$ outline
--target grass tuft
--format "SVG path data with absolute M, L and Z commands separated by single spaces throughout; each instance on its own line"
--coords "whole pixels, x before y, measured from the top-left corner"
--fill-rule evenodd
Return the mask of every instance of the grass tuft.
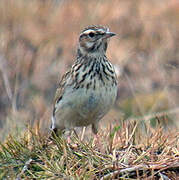
M 177 178 L 179 175 L 179 152 L 178 141 L 179 136 L 178 132 L 174 130 L 166 132 L 164 129 L 159 126 L 153 130 L 151 126 L 147 126 L 147 133 L 139 132 L 137 131 L 138 123 L 125 122 L 122 126 L 117 125 L 113 127 L 109 127 L 106 131 L 101 131 L 99 135 L 95 138 L 81 140 L 75 136 L 71 136 L 71 140 L 70 144 L 64 136 L 60 137 L 55 136 L 51 139 L 39 133 L 37 134 L 31 130 L 25 133 L 23 137 L 17 138 L 10 136 L 7 138 L 5 142 L 0 144 L 0 179 L 10 178 L 25 179 L 56 179 L 60 178 L 65 179 L 109 179 L 113 178 L 128 179 L 154 179 L 167 177 L 173 179 Z

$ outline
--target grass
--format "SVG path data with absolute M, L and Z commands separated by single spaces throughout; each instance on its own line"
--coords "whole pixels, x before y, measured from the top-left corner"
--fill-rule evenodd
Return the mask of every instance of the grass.
M 179 90 L 178 81 L 179 73 L 178 69 L 179 65 L 178 61 L 179 17 L 178 2 L 167 0 L 165 4 L 161 1 L 133 1 L 129 0 L 121 1 L 93 1 L 45 1 L 7 0 L 0 2 L 0 123 L 0 179 L 101 179 L 168 179 L 177 179 L 179 166 L 178 140 L 179 116 Z M 108 128 L 100 131 L 97 139 L 91 138 L 81 140 L 72 136 L 72 142 L 68 143 L 65 137 L 48 139 L 45 131 L 50 125 L 51 108 L 57 82 L 74 61 L 78 37 L 82 29 L 90 24 L 100 24 L 108 27 L 118 35 L 111 40 L 107 52 L 107 56 L 115 66 L 118 73 L 119 85 L 118 97 L 115 107 L 103 120 L 103 126 Z M 29 128 L 24 125 L 27 124 L 36 128 Z M 87 131 L 84 137 L 89 137 Z M 108 127 L 109 120 L 112 125 Z M 115 123 L 111 122 L 115 119 Z
M 179 176 L 179 149 L 178 144 L 179 133 L 174 130 L 165 131 L 159 124 L 156 128 L 147 127 L 147 134 L 139 130 L 139 122 L 133 121 L 135 122 L 127 122 L 113 127 L 108 127 L 107 131 L 101 131 L 96 138 L 90 137 L 92 138 L 82 140 L 72 135 L 70 144 L 65 137 L 54 137 L 52 140 L 38 132 L 34 133 L 31 129 L 22 136 L 18 138 L 11 136 L 8 137 L 5 142 L 0 144 L 0 179 L 12 179 L 15 177 L 18 179 L 94 179 L 154 179 L 164 178 L 175 179 Z

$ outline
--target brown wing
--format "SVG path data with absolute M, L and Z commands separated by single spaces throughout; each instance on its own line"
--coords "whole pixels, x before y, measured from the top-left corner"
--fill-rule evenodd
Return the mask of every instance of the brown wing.
M 76 69 L 74 68 L 79 69 L 82 65 L 80 61 L 78 62 L 77 62 L 73 65 L 71 69 L 64 74 L 59 84 L 58 83 L 58 88 L 57 88 L 54 100 L 53 106 L 54 110 L 53 108 L 53 113 L 55 112 L 56 108 L 56 104 L 61 100 L 64 93 L 65 87 L 69 85 L 71 85 L 77 81 L 78 80 L 76 80 L 79 73 L 78 74 L 77 70 L 74 70 Z M 71 79 L 69 82 L 68 79 Z
M 61 80 L 58 85 L 55 95 L 53 105 L 54 110 L 55 108 L 56 102 L 57 104 L 59 100 L 60 102 L 60 98 L 61 100 L 64 93 L 64 91 L 66 84 L 66 82 L 70 75 L 70 70 L 68 71 L 63 75 Z

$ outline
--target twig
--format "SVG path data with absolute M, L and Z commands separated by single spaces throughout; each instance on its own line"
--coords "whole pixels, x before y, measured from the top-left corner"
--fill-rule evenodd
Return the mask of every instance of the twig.
M 157 175 L 159 173 L 159 175 L 162 176 L 162 174 L 164 179 L 164 176 L 160 171 L 169 170 L 177 169 L 179 168 L 179 164 L 177 161 L 175 164 L 175 162 L 172 164 L 161 164 L 160 166 L 153 164 L 155 165 L 147 165 L 143 164 L 132 167 L 127 168 L 123 169 L 116 170 L 108 174 L 107 174 L 101 178 L 101 180 L 108 179 L 113 177 L 118 176 L 122 177 L 124 175 L 128 176 L 132 176 L 133 173 L 137 173 L 139 171 L 145 171 L 158 170 L 156 171 L 160 170 L 159 171 L 158 173 L 157 171 Z M 165 178 L 167 177 L 166 175 Z
M 137 165 L 137 166 L 126 168 L 121 170 L 117 170 L 106 175 L 101 178 L 101 180 L 107 179 L 111 177 L 117 176 L 118 174 L 118 176 L 124 174 L 128 174 L 128 175 L 133 172 L 135 172 L 141 170 L 145 170 L 146 168 L 146 171 L 149 167 L 146 165 Z

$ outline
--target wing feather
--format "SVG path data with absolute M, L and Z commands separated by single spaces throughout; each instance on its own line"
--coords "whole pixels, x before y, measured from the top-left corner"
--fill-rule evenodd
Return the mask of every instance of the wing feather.
M 62 77 L 58 85 L 55 95 L 53 105 L 54 105 L 53 107 L 55 110 L 56 107 L 56 103 L 57 105 L 60 100 L 61 100 L 64 93 L 65 88 L 67 83 L 67 79 L 71 76 L 70 75 L 71 70 L 70 70 L 66 72 Z

